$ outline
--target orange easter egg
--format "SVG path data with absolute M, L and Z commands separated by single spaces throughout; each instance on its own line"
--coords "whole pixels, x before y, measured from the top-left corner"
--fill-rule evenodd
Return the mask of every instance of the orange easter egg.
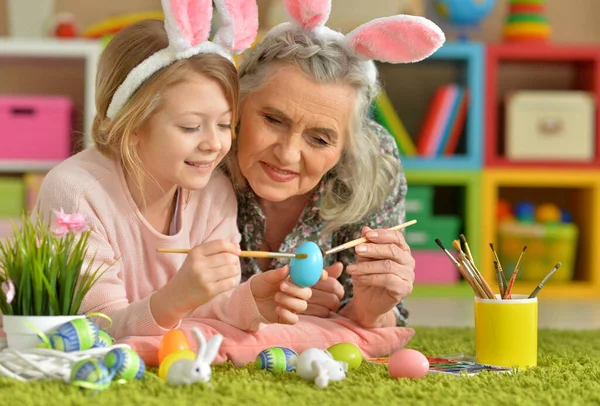
M 173 329 L 168 332 L 165 335 L 162 339 L 158 349 L 158 359 L 160 365 L 163 361 L 169 354 L 179 351 L 191 350 L 189 343 L 185 335 L 182 330 L 178 329 Z
M 173 363 L 179 360 L 184 359 L 195 360 L 196 354 L 189 350 L 185 350 L 181 351 L 178 351 L 171 353 L 165 357 L 164 361 L 160 364 L 158 374 L 161 380 L 165 381 L 169 369 Z

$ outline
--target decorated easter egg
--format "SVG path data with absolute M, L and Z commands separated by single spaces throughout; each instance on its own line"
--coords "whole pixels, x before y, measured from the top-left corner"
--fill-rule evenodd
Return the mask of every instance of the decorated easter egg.
M 318 245 L 311 241 L 307 241 L 300 245 L 294 254 L 307 254 L 308 258 L 293 258 L 290 263 L 290 276 L 292 280 L 297 286 L 304 287 L 309 287 L 314 285 L 320 280 L 323 270 L 323 255 Z
M 284 371 L 291 372 L 295 370 L 295 367 L 291 365 L 289 361 L 292 356 L 297 356 L 297 353 L 290 349 L 283 347 L 274 347 L 263 350 L 259 353 L 256 359 L 255 364 L 257 368 L 265 369 L 271 371 Z
M 100 390 L 107 388 L 110 384 L 112 376 L 103 361 L 93 358 L 78 360 L 73 366 L 71 370 L 70 380 L 71 384 L 85 388 Z
M 115 379 L 123 379 L 127 380 L 136 379 L 140 379 L 143 377 L 145 370 L 145 363 L 136 352 L 128 348 L 115 348 L 106 354 L 104 358 L 105 365 L 114 376 Z
M 544 223 L 557 223 L 561 221 L 561 212 L 558 206 L 550 203 L 546 203 L 538 206 L 536 212 L 536 221 Z
M 58 328 L 56 332 L 49 337 L 50 345 L 56 350 L 65 352 L 80 351 L 91 349 L 98 342 L 99 334 L 99 329 L 97 325 L 88 318 L 82 318 L 73 320 L 62 325 Z
M 338 343 L 328 348 L 327 351 L 332 355 L 334 359 L 338 361 L 342 361 L 347 363 L 349 369 L 358 369 L 362 362 L 363 358 L 362 353 L 359 348 L 355 345 L 351 343 Z
M 388 362 L 388 369 L 392 377 L 397 378 L 410 378 L 412 379 L 425 377 L 429 369 L 429 360 L 421 353 L 413 349 L 401 349 L 392 354 Z
M 517 219 L 522 222 L 533 222 L 535 218 L 535 206 L 532 202 L 523 201 L 515 205 L 514 209 L 514 213 Z
M 183 351 L 178 351 L 168 354 L 160 364 L 159 369 L 159 376 L 163 381 L 166 380 L 167 374 L 172 364 L 177 361 L 183 359 L 196 360 L 196 354 L 189 350 L 181 350 Z
M 109 347 L 113 345 L 114 341 L 107 332 L 103 330 L 99 330 L 98 335 L 98 341 L 94 344 L 93 348 L 105 348 Z
M 170 354 L 175 352 L 180 351 L 190 350 L 189 342 L 186 337 L 184 333 L 181 329 L 172 329 L 165 334 L 162 339 L 158 349 L 158 360 L 160 365 L 166 357 Z

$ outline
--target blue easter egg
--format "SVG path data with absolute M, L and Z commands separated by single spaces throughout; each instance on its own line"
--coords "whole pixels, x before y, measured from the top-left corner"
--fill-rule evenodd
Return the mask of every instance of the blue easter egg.
M 112 377 L 106 365 L 100 360 L 92 358 L 88 359 L 83 359 L 75 363 L 71 370 L 70 382 L 82 387 L 87 387 L 91 389 L 103 389 L 109 386 L 112 378 Z
M 292 356 L 297 357 L 297 353 L 290 349 L 283 347 L 273 347 L 261 351 L 256 358 L 255 365 L 259 368 L 271 371 L 282 371 L 293 372 L 296 368 L 291 365 L 289 361 Z
M 297 286 L 304 287 L 310 287 L 317 283 L 321 277 L 323 269 L 323 255 L 318 245 L 310 241 L 302 243 L 295 252 L 295 254 L 306 254 L 309 256 L 303 259 L 293 258 L 290 263 L 290 276 L 292 280 Z

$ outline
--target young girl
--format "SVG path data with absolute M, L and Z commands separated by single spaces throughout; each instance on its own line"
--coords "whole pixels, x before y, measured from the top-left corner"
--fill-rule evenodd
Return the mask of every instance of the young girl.
M 104 51 L 99 62 L 96 89 L 96 115 L 93 127 L 95 145 L 68 159 L 50 171 L 43 183 L 34 213 L 44 216 L 53 212 L 85 214 L 92 228 L 88 252 L 94 269 L 103 264 L 112 264 L 85 298 L 80 313 L 101 312 L 112 318 L 111 336 L 118 339 L 127 336 L 160 335 L 177 326 L 185 316 L 217 318 L 241 329 L 257 329 L 261 323 L 280 321 L 293 323 L 295 314 L 305 308 L 310 291 L 285 284 L 287 273 L 279 271 L 254 282 L 240 285 L 239 234 L 236 223 L 237 203 L 230 181 L 216 168 L 230 149 L 238 102 L 237 73 L 229 53 L 239 52 L 251 45 L 257 32 L 256 3 L 243 0 L 215 2 L 226 23 L 217 33 L 213 42 L 208 40 L 212 9 L 210 0 L 163 0 L 166 21 L 150 20 L 132 25 L 116 35 Z M 157 248 L 192 248 L 188 255 L 158 253 Z

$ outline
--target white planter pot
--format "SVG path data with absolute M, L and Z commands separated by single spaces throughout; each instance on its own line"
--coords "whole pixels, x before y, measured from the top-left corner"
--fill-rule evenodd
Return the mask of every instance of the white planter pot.
M 86 315 L 66 316 L 13 316 L 3 315 L 3 329 L 7 339 L 7 345 L 9 349 L 24 350 L 34 348 L 42 342 L 39 338 L 36 331 L 26 324 L 30 324 L 48 336 L 54 332 L 59 327 L 63 324 L 75 319 L 84 318 Z

